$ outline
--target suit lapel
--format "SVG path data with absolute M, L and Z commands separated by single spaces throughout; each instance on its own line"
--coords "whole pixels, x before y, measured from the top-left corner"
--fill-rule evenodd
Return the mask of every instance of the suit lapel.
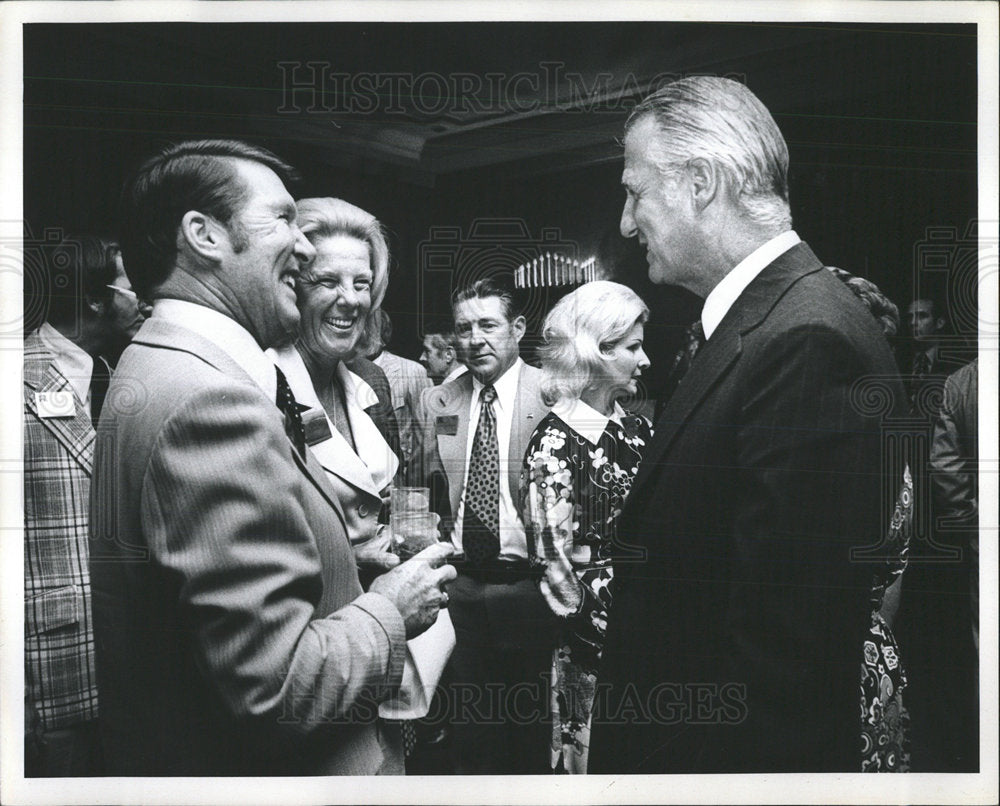
M 211 342 L 186 328 L 153 317 L 147 320 L 140 329 L 133 341 L 158 348 L 186 352 L 204 361 L 232 379 L 249 384 L 266 400 L 264 393 L 253 379 L 223 350 Z M 346 520 L 340 502 L 325 477 L 325 470 L 307 447 L 305 460 L 299 454 L 289 438 L 288 446 L 296 464 L 317 490 L 328 502 L 335 511 L 346 529 Z M 284 418 L 273 401 L 268 401 L 273 408 L 276 417 Z
M 428 400 L 428 410 L 435 432 L 439 456 L 448 479 L 450 501 L 453 513 L 457 513 L 464 480 L 466 460 L 466 449 L 469 433 L 469 413 L 472 395 L 472 383 L 471 374 L 465 374 L 452 383 L 443 385 L 431 391 Z M 442 433 L 452 429 L 439 427 L 439 417 L 456 417 L 456 425 L 454 434 Z
M 43 345 L 37 335 L 31 334 L 25 340 L 24 385 L 31 390 L 25 397 L 27 407 L 44 427 L 52 433 L 74 459 L 89 475 L 92 471 L 95 433 L 87 406 L 78 400 L 68 380 L 59 372 L 54 363 L 54 357 Z M 48 393 L 52 392 L 68 392 L 74 401 L 75 413 L 74 417 L 39 417 L 35 393 Z
M 733 304 L 712 336 L 697 354 L 688 372 L 674 393 L 656 424 L 656 432 L 640 466 L 633 488 L 638 487 L 661 461 L 682 428 L 717 384 L 736 364 L 742 351 L 742 337 L 761 323 L 791 286 L 805 275 L 822 269 L 822 264 L 806 244 L 801 242 L 781 255 L 759 273 Z
M 705 398 L 736 362 L 742 350 L 740 334 L 730 321 L 728 328 L 721 325 L 711 338 L 697 354 L 687 374 L 682 380 L 655 425 L 655 435 L 641 463 L 633 487 L 640 485 L 671 447 L 681 428 L 691 417 Z
M 371 472 L 365 463 L 351 447 L 337 429 L 331 425 L 331 434 L 330 438 L 310 448 L 312 452 L 326 471 L 338 476 L 349 484 L 379 498 L 380 491 L 375 488 Z M 352 420 L 352 426 L 355 430 L 355 441 L 361 451 L 361 445 L 369 445 L 371 450 L 388 450 L 388 446 L 376 431 L 376 435 L 381 441 L 381 446 L 375 445 L 373 436 L 366 432 L 362 436 L 357 433 L 356 423 Z
M 519 495 L 519 480 L 526 447 L 535 429 L 547 410 L 542 401 L 536 370 L 525 363 L 521 368 L 514 410 L 512 416 L 510 441 L 508 451 L 508 485 L 510 489 L 512 501 L 517 502 Z

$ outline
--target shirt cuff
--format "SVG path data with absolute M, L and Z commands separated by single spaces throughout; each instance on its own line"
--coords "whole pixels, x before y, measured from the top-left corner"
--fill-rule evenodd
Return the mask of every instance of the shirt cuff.
M 389 646 L 389 654 L 386 674 L 385 685 L 390 688 L 396 687 L 401 684 L 406 653 L 405 625 L 402 617 L 393 603 L 382 594 L 367 592 L 355 599 L 352 604 L 365 611 L 380 625 L 386 636 Z

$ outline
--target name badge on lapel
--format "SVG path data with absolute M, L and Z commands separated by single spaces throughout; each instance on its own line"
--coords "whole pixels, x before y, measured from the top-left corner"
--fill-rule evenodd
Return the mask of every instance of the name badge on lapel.
M 74 417 L 76 413 L 75 401 L 72 392 L 63 390 L 51 392 L 35 392 L 35 401 L 40 419 Z
M 331 438 L 332 434 L 325 414 L 322 410 L 314 408 L 302 413 L 302 420 L 305 439 L 306 443 L 310 446 L 314 446 Z
M 438 415 L 435 422 L 436 428 L 437 435 L 456 435 L 458 426 L 458 415 Z

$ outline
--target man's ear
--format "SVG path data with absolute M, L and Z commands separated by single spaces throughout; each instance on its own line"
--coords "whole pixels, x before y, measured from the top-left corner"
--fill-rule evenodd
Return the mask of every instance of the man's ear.
M 694 158 L 685 166 L 691 185 L 691 191 L 695 205 L 698 210 L 703 210 L 714 200 L 724 181 L 723 177 L 714 164 L 705 158 Z
M 516 341 L 520 342 L 526 331 L 526 318 L 522 315 L 518 315 L 512 320 L 511 325 L 515 335 Z
M 212 216 L 193 210 L 186 212 L 182 218 L 179 230 L 179 236 L 194 253 L 206 260 L 216 262 L 221 261 L 223 244 L 228 242 L 228 231 Z
M 104 316 L 107 307 L 105 301 L 95 297 L 85 296 L 85 302 L 86 306 L 95 316 L 99 318 Z
M 940 332 L 944 330 L 946 324 L 946 320 L 942 317 L 935 318 L 935 331 Z

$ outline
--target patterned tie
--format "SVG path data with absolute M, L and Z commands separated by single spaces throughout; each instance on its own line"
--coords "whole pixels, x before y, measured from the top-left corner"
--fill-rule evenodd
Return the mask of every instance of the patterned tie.
M 109 386 L 110 376 L 110 368 L 103 358 L 99 356 L 94 358 L 90 389 L 92 422 L 95 429 L 97 428 L 100 416 Z
M 914 355 L 913 362 L 913 375 L 919 379 L 923 379 L 930 374 L 931 364 L 929 356 L 924 352 L 919 352 Z
M 675 356 L 663 387 L 663 393 L 655 408 L 654 418 L 658 419 L 661 412 L 690 368 L 696 354 L 705 343 L 706 340 L 700 316 L 686 328 L 683 336 L 682 343 Z
M 500 486 L 499 455 L 495 413 L 492 405 L 496 397 L 495 389 L 490 385 L 481 392 L 481 410 L 472 448 L 465 489 L 465 511 L 462 530 L 462 538 L 465 553 L 469 560 L 480 563 L 496 558 L 500 551 L 499 530 L 499 508 Z
M 305 457 L 305 436 L 301 413 L 302 408 L 296 402 L 284 374 L 280 368 L 275 366 L 277 381 L 276 404 L 285 416 L 285 428 L 286 432 L 301 456 Z

